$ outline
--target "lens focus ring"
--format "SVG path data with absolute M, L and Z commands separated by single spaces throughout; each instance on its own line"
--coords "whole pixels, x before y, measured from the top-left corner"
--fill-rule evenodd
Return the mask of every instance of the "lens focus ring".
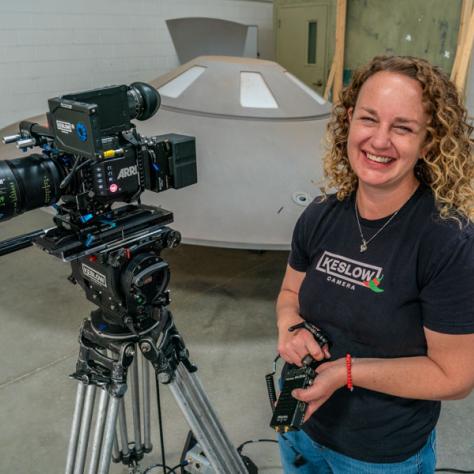
M 6 220 L 27 211 L 56 203 L 61 194 L 59 188 L 63 175 L 61 169 L 53 159 L 36 154 L 11 160 L 0 161 L 0 220 Z

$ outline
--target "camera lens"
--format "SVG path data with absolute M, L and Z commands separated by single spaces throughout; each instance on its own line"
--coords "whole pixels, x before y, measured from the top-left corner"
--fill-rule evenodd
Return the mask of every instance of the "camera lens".
M 0 221 L 9 219 L 30 210 L 53 204 L 61 197 L 60 184 L 64 176 L 61 168 L 53 159 L 37 154 L 33 154 L 26 157 L 10 160 L 0 161 Z
M 161 102 L 160 96 L 157 90 L 147 83 L 139 82 L 131 83 L 128 93 L 130 116 L 131 119 L 146 120 L 153 116 L 159 109 Z

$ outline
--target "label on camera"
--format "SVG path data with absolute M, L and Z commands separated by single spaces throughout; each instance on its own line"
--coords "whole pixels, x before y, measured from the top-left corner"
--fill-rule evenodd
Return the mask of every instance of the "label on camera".
M 88 266 L 84 264 L 81 265 L 83 275 L 94 283 L 103 287 L 107 288 L 107 283 L 106 276 L 100 273 Z
M 138 169 L 137 165 L 131 165 L 131 166 L 124 168 L 121 169 L 117 177 L 117 179 L 122 179 L 130 177 L 136 175 L 138 175 Z
M 71 134 L 74 129 L 74 125 L 71 123 L 59 120 L 56 120 L 56 126 L 58 130 L 65 134 Z

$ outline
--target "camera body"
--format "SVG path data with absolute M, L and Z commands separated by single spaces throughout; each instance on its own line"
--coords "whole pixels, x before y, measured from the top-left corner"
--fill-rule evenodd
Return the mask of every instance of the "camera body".
M 5 143 L 17 142 L 17 146 L 24 151 L 35 146 L 42 147 L 42 153 L 0 162 L 0 220 L 5 220 L 28 210 L 57 203 L 56 225 L 78 232 L 85 226 L 96 223 L 110 212 L 113 204 L 117 202 L 129 203 L 138 200 L 144 190 L 159 192 L 172 188 L 178 189 L 197 182 L 195 138 L 172 133 L 153 137 L 141 137 L 131 119 L 145 120 L 155 114 L 160 104 L 160 96 L 155 89 L 144 83 L 135 83 L 130 85 L 111 86 L 49 99 L 48 128 L 29 122 L 21 122 L 19 135 L 4 138 Z
M 50 99 L 48 118 L 49 128 L 54 131 L 56 147 L 63 152 L 81 156 L 92 161 L 83 174 L 89 184 L 87 191 L 98 197 L 110 200 L 134 196 L 143 187 L 158 193 L 172 187 L 176 189 L 196 183 L 195 138 L 174 134 L 143 138 L 136 134 L 130 120 L 129 92 L 135 90 L 123 85 L 107 87 L 76 94 Z

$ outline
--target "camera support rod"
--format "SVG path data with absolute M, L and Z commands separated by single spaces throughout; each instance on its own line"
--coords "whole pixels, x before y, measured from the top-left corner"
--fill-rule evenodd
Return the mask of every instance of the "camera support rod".
M 37 238 L 45 235 L 46 231 L 42 229 L 40 229 L 30 233 L 24 234 L 8 240 L 0 241 L 0 256 L 2 256 L 33 245 L 33 241 Z

